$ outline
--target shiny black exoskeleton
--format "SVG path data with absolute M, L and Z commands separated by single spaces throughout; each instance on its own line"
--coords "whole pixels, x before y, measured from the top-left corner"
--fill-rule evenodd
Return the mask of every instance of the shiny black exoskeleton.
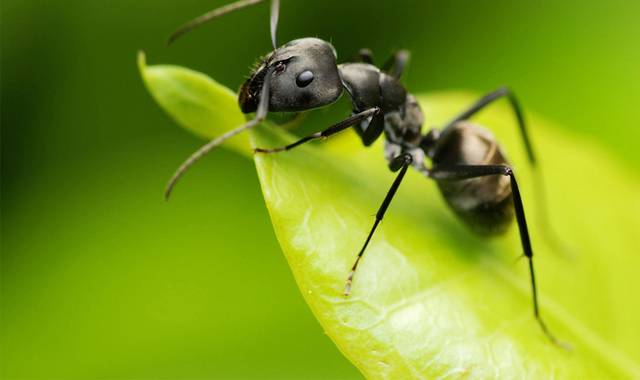
M 468 121 L 474 114 L 500 98 L 506 98 L 514 111 L 531 164 L 535 164 L 535 157 L 527 134 L 522 111 L 514 95 L 506 88 L 501 88 L 485 96 L 440 129 L 432 129 L 425 133 L 422 129 L 424 118 L 420 107 L 416 100 L 399 81 L 408 59 L 408 52 L 399 51 L 380 69 L 374 65 L 370 52 L 364 49 L 359 52 L 361 62 L 338 64 L 336 52 L 332 45 L 318 38 L 301 38 L 277 47 L 275 38 L 279 11 L 279 1 L 271 0 L 271 33 L 274 50 L 265 56 L 239 91 L 239 105 L 244 113 L 255 113 L 255 117 L 243 125 L 213 140 L 194 153 L 178 170 L 169 183 L 166 193 L 168 197 L 177 180 L 194 162 L 227 139 L 258 124 L 271 112 L 297 112 L 334 104 L 343 93 L 350 97 L 352 105 L 352 115 L 322 131 L 312 134 L 286 146 L 271 148 L 255 148 L 256 153 L 265 154 L 287 151 L 312 140 L 325 138 L 353 127 L 365 146 L 369 146 L 384 134 L 385 154 L 390 170 L 398 173 L 378 211 L 373 225 L 348 275 L 344 294 L 348 296 L 360 260 L 410 166 L 426 177 L 435 180 L 445 200 L 457 215 L 475 232 L 486 235 L 503 233 L 515 218 L 518 225 L 524 254 L 528 259 L 533 296 L 534 314 L 544 333 L 556 344 L 560 344 L 547 328 L 540 316 L 532 258 L 533 254 L 521 197 L 515 175 L 494 137 L 489 131 Z M 261 0 L 243 0 L 212 11 L 187 24 L 171 36 L 171 41 L 195 27 L 228 12 L 261 2 Z M 427 159 L 432 162 L 431 168 L 426 165 Z

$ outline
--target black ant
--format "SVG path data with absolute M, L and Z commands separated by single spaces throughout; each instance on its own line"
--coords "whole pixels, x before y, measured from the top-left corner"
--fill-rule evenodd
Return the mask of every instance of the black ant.
M 514 112 L 530 163 L 536 165 L 535 155 L 528 135 L 522 110 L 514 94 L 507 88 L 501 88 L 486 95 L 439 130 L 434 128 L 422 135 L 423 114 L 416 100 L 399 81 L 409 57 L 408 51 L 399 51 L 380 69 L 373 65 L 371 52 L 363 48 L 359 53 L 361 62 L 338 64 L 336 51 L 330 43 L 316 38 L 300 38 L 277 48 L 276 35 L 279 13 L 279 0 L 271 0 L 271 37 L 274 50 L 266 56 L 240 89 L 238 98 L 242 113 L 255 113 L 255 117 L 243 125 L 212 140 L 193 154 L 181 165 L 167 185 L 165 195 L 167 199 L 177 181 L 191 165 L 225 140 L 257 125 L 264 120 L 269 112 L 298 112 L 333 104 L 345 91 L 352 100 L 352 115 L 322 131 L 312 134 L 286 146 L 274 148 L 255 148 L 256 153 L 266 154 L 287 151 L 313 140 L 324 139 L 353 126 L 365 146 L 371 146 L 384 132 L 385 144 L 385 156 L 390 170 L 398 173 L 376 214 L 375 221 L 347 277 L 344 294 L 348 296 L 359 263 L 376 229 L 383 218 L 410 165 L 428 178 L 434 179 L 449 206 L 475 232 L 485 235 L 502 234 L 516 217 L 524 256 L 528 259 L 535 318 L 546 336 L 555 344 L 562 345 L 549 330 L 540 315 L 533 261 L 533 254 L 521 196 L 514 172 L 491 132 L 466 120 L 498 99 L 506 98 Z M 229 12 L 262 2 L 264 0 L 242 0 L 213 10 L 187 23 L 170 37 L 169 43 L 190 30 Z M 431 159 L 432 168 L 425 166 L 425 158 Z

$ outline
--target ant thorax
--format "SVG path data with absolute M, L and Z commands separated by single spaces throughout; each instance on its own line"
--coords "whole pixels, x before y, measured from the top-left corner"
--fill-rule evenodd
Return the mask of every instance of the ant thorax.
M 404 103 L 399 110 L 385 112 L 385 126 L 384 130 L 386 138 L 389 142 L 397 144 L 407 148 L 418 148 L 422 137 L 421 133 L 424 120 L 424 116 L 418 103 L 413 95 L 407 94 Z
M 420 146 L 422 125 L 424 121 L 424 117 L 420 107 L 414 96 L 410 94 L 398 80 L 383 72 L 373 65 L 364 63 L 349 63 L 338 66 L 346 91 L 351 95 L 353 112 L 355 114 L 371 107 L 379 107 L 383 115 L 385 143 L 385 157 L 390 161 L 404 153 L 412 154 L 414 166 L 422 168 L 425 156 Z M 364 138 L 373 121 L 373 117 L 369 117 L 355 126 L 356 131 Z

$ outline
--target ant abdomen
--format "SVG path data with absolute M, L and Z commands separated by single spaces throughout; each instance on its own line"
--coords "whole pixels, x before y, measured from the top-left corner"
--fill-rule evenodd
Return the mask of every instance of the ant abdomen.
M 474 231 L 481 234 L 499 234 L 505 232 L 514 218 L 514 213 L 510 177 L 502 175 L 493 175 L 460 180 L 456 179 L 437 178 L 436 182 L 445 200 L 455 213 Z M 467 121 L 461 121 L 452 126 L 442 137 L 438 142 L 433 158 L 433 169 L 446 168 L 463 165 L 502 165 L 509 166 L 508 162 L 492 134 L 487 130 Z

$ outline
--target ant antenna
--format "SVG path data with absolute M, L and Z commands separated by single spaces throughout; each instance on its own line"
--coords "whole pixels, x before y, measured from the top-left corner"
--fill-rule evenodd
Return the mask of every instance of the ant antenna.
M 210 141 L 191 155 L 176 171 L 168 183 L 165 190 L 165 200 L 168 200 L 177 182 L 191 166 L 213 149 L 221 144 L 228 139 L 244 131 L 254 127 L 265 119 L 268 113 L 270 80 L 272 75 L 273 69 L 269 69 L 265 76 L 260 95 L 260 99 L 255 117 L 243 125 L 228 132 Z
M 192 30 L 218 17 L 237 10 L 262 2 L 264 0 L 241 0 L 224 6 L 223 6 L 210 11 L 186 23 L 173 33 L 169 38 L 167 42 L 168 46 L 178 38 Z
M 167 45 L 172 44 L 178 38 L 196 28 L 214 19 L 231 12 L 263 2 L 265 0 L 241 0 L 215 9 L 214 9 L 186 23 L 169 36 L 167 43 Z M 279 14 L 279 0 L 271 0 L 271 37 L 274 50 L 276 47 L 276 36 Z
M 277 49 L 277 40 L 276 38 L 279 16 L 280 0 L 271 0 L 271 6 L 270 27 L 273 50 Z
M 260 98 L 255 118 L 249 121 L 243 125 L 224 134 L 212 140 L 192 154 L 176 171 L 168 183 L 165 190 L 165 199 L 168 200 L 177 182 L 191 166 L 213 149 L 221 144 L 228 139 L 244 131 L 254 127 L 265 119 L 268 113 L 269 99 L 269 86 L 272 73 L 272 69 L 269 69 L 265 76 L 261 91 Z M 236 2 L 217 8 L 202 15 L 186 23 L 172 34 L 169 38 L 167 44 L 170 44 L 183 35 L 196 28 L 218 17 L 242 8 L 257 4 L 264 0 L 241 0 Z M 271 13 L 270 24 L 271 38 L 274 50 L 277 46 L 276 36 L 279 17 L 280 0 L 271 0 Z

